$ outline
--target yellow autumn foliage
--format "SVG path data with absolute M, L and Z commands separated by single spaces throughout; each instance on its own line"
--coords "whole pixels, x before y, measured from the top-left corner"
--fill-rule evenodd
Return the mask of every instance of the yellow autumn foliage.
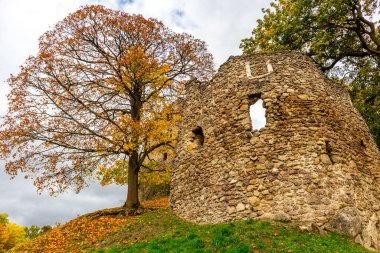
M 23 242 L 26 241 L 26 235 L 25 228 L 16 224 L 17 223 L 9 223 L 8 216 L 7 214 L 0 214 L 0 253 L 6 252 L 8 250 L 12 248 L 18 244 Z

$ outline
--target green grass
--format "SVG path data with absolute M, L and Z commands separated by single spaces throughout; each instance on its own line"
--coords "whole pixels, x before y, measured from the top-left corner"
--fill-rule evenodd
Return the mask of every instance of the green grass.
M 250 220 L 214 225 L 196 225 L 182 220 L 176 217 L 172 212 L 167 209 L 163 209 L 147 213 L 137 218 L 136 222 L 122 228 L 96 248 L 92 249 L 93 253 L 149 252 L 154 253 L 164 253 L 168 252 L 181 253 L 201 253 L 211 252 L 234 253 L 263 252 L 300 252 L 304 253 L 313 252 L 330 252 L 334 253 L 363 252 L 371 252 L 354 243 L 342 236 L 334 233 L 326 233 L 326 235 L 322 236 L 314 232 L 301 232 L 292 227 L 292 223 L 273 223 L 262 221 Z

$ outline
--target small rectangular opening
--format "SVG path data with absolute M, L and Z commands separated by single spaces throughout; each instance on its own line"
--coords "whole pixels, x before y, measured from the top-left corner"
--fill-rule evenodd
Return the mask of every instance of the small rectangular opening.
M 204 142 L 204 138 L 203 129 L 199 126 L 198 126 L 193 130 L 192 130 L 194 141 L 198 146 L 203 146 Z
M 264 103 L 262 99 L 261 98 L 261 93 L 257 93 L 249 96 L 249 104 L 250 102 L 249 113 L 250 117 L 252 126 L 252 130 L 259 130 L 265 127 L 266 125 L 266 108 L 264 107 Z

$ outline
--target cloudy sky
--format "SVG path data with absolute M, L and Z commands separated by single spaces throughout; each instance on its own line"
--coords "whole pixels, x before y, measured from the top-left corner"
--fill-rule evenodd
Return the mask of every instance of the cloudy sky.
M 123 10 L 130 13 L 138 13 L 148 17 L 158 18 L 174 31 L 191 33 L 196 37 L 206 41 L 209 49 L 214 56 L 217 67 L 231 55 L 236 55 L 240 54 L 239 44 L 241 39 L 249 35 L 258 18 L 262 16 L 261 9 L 269 5 L 269 0 L 107 0 L 13 0 L 0 0 L 0 115 L 5 115 L 7 108 L 6 94 L 10 91 L 5 81 L 11 73 L 17 74 L 19 66 L 23 63 L 27 56 L 36 54 L 38 47 L 37 41 L 40 36 L 57 22 L 72 12 L 84 5 L 95 4 L 101 4 L 114 9 Z M 11 181 L 8 175 L 4 173 L 4 161 L 0 161 L 0 213 L 8 213 L 11 221 L 23 225 L 36 225 L 54 224 L 67 221 L 79 215 L 93 210 L 120 205 L 124 202 L 126 195 L 126 188 L 117 186 L 101 187 L 94 183 L 79 194 L 69 192 L 54 198 L 46 194 L 38 195 L 31 182 L 19 177 Z

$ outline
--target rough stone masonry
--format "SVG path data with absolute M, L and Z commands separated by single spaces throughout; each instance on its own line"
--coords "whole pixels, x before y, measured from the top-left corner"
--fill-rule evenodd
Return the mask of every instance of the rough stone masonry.
M 187 86 L 187 96 L 181 101 L 183 121 L 179 127 L 179 136 L 172 174 L 171 193 L 171 205 L 175 213 L 187 220 L 200 224 L 215 223 L 247 218 L 284 219 L 296 221 L 301 224 L 345 233 L 368 248 L 380 249 L 380 154 L 365 122 L 353 106 L 346 88 L 326 78 L 307 57 L 300 53 L 285 52 L 280 53 L 230 57 L 210 82 L 204 83 L 193 82 Z M 259 130 L 252 130 L 249 107 L 261 98 L 266 111 L 266 126 Z

